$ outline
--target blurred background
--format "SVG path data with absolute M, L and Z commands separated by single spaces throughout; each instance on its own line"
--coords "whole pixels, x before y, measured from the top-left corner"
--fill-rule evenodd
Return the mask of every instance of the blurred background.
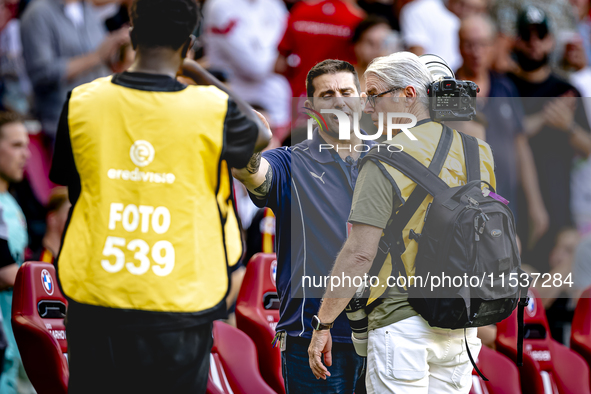
M 554 339 L 567 344 L 574 307 L 581 292 L 591 284 L 591 167 L 589 142 L 568 137 L 574 123 L 588 134 L 591 111 L 591 13 L 589 0 L 285 0 L 200 0 L 202 17 L 190 55 L 268 118 L 274 135 L 271 148 L 290 144 L 292 99 L 305 95 L 305 77 L 312 65 L 329 58 L 351 61 L 359 74 L 363 91 L 366 87 L 362 76 L 372 59 L 405 49 L 419 55 L 431 52 L 445 58 L 459 79 L 473 80 L 480 86 L 478 116 L 474 122 L 454 123 L 452 127 L 486 140 L 493 146 L 500 194 L 510 200 L 521 238 L 523 261 L 531 272 L 575 274 L 573 286 L 538 288 L 545 305 Z M 0 0 L 0 110 L 19 114 L 25 121 L 30 140 L 24 180 L 10 183 L 10 190 L 25 214 L 29 239 L 25 260 L 50 260 L 58 253 L 69 206 L 66 191 L 50 183 L 48 176 L 58 119 L 68 91 L 95 78 L 127 70 L 135 55 L 128 39 L 130 0 Z M 272 211 L 255 208 L 242 186 L 235 181 L 236 200 L 248 246 L 243 265 L 257 252 L 273 253 L 275 225 Z M 236 271 L 234 284 L 239 288 L 242 270 Z M 0 178 L 4 170 L 0 160 Z

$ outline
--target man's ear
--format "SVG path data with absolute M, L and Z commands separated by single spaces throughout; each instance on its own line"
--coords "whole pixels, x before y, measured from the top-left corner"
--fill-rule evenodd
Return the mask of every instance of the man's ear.
M 407 107 L 411 106 L 415 103 L 417 98 L 417 94 L 416 89 L 412 86 L 407 86 L 404 90 L 405 99 L 405 103 Z
M 312 102 L 308 99 L 307 99 L 304 104 L 304 106 L 310 108 L 314 109 L 314 106 Z
M 407 98 L 413 97 L 417 97 L 417 93 L 415 88 L 414 87 L 410 85 L 405 88 L 404 89 L 404 93 Z
M 130 38 L 133 50 L 137 50 L 137 45 L 136 34 L 132 25 L 129 29 Z

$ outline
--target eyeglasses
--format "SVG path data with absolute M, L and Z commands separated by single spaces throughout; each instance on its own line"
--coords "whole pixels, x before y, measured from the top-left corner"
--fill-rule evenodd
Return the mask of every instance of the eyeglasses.
M 376 98 L 388 93 L 391 93 L 397 90 L 402 89 L 400 88 L 392 88 L 392 89 L 373 95 L 368 96 L 367 98 L 370 105 L 375 109 L 375 104 Z

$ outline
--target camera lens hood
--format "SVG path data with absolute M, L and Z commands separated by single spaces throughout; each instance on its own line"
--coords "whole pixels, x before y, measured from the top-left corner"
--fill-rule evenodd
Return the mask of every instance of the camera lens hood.
M 433 80 L 436 81 L 444 77 L 450 77 L 455 79 L 455 75 L 453 71 L 444 59 L 436 55 L 432 54 L 425 54 L 425 55 L 418 56 L 422 63 L 426 66 L 433 77 Z

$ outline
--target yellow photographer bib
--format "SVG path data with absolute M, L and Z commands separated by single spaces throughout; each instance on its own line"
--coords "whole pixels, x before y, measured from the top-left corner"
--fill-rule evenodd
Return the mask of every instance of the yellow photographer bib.
M 59 259 L 58 271 L 61 285 L 66 295 L 78 303 L 115 308 L 167 312 L 199 312 L 213 308 L 223 300 L 228 290 L 228 264 L 236 264 L 242 253 L 240 232 L 232 201 L 230 173 L 226 163 L 221 160 L 224 141 L 224 122 L 227 110 L 228 95 L 214 87 L 188 86 L 183 90 L 171 92 L 147 91 L 112 84 L 110 76 L 74 89 L 69 102 L 69 130 L 74 159 L 81 181 L 81 193 L 73 211 Z

